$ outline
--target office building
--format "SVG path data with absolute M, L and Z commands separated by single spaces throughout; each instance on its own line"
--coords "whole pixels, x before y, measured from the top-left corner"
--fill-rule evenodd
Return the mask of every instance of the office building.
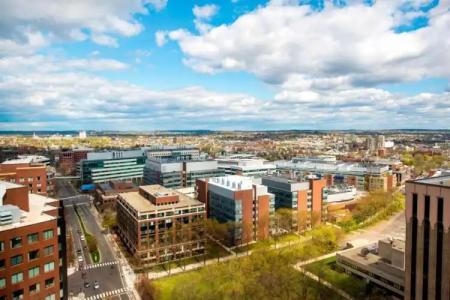
M 145 151 L 141 149 L 137 150 L 114 151 L 92 152 L 87 153 L 87 158 L 79 162 L 79 167 L 78 171 L 80 176 L 81 182 L 85 184 L 105 182 L 112 180 L 123 180 L 132 181 L 139 184 L 142 181 L 143 173 L 146 157 L 144 156 Z
M 144 184 L 158 184 L 170 188 L 178 188 L 194 186 L 196 179 L 221 176 L 225 173 L 223 170 L 218 169 L 218 165 L 217 161 L 211 160 L 184 160 L 161 158 L 148 158 L 145 165 L 144 172 Z
M 206 240 L 203 221 L 206 217 L 205 204 L 178 192 L 166 188 L 159 185 L 149 185 L 139 187 L 139 191 L 123 193 L 119 194 L 117 202 L 117 221 L 119 234 L 124 244 L 132 255 L 143 265 L 155 264 L 203 254 L 205 247 Z
M 196 160 L 200 159 L 200 153 L 199 149 L 192 146 L 160 146 L 156 147 L 148 147 L 144 148 L 146 152 L 147 158 L 160 158 L 178 160 Z
M 126 181 L 108 181 L 110 182 L 100 183 L 96 184 L 95 197 L 95 204 L 99 206 L 103 209 L 108 208 L 115 208 L 118 196 L 121 193 L 127 192 L 138 191 L 139 187 L 132 182 Z
M 386 239 L 380 240 L 376 243 L 360 247 L 353 248 L 336 253 L 336 262 L 339 267 L 343 268 L 346 272 L 366 280 L 366 282 L 371 282 L 382 288 L 386 289 L 392 295 L 398 298 L 403 298 L 404 294 L 405 256 L 405 242 L 397 239 Z
M 237 158 L 233 156 L 228 157 L 222 157 L 215 159 L 218 163 L 218 168 L 224 170 L 225 175 L 238 175 L 258 177 L 271 174 L 275 171 L 276 167 L 274 164 L 268 162 L 267 160 L 259 158 Z
M 387 191 L 392 190 L 396 185 L 396 177 L 388 166 L 369 163 L 351 163 L 338 161 L 325 157 L 299 157 L 288 161 L 282 161 L 276 162 L 277 169 L 281 172 L 287 172 L 291 177 L 295 178 L 299 177 L 302 178 L 311 175 L 326 179 L 328 186 L 344 184 L 354 186 L 357 190 L 366 191 L 380 190 Z
M 269 234 L 271 218 L 274 212 L 274 195 L 267 192 L 267 187 L 258 184 L 254 184 L 252 178 L 235 175 L 230 175 L 226 176 L 205 179 L 198 179 L 196 183 L 197 194 L 198 200 L 206 204 L 209 218 L 215 219 L 222 223 L 230 222 L 233 226 L 230 236 L 229 243 L 233 245 L 237 245 L 267 238 Z
M 87 159 L 87 153 L 91 151 L 93 151 L 89 149 L 72 149 L 74 150 L 69 150 L 60 152 L 58 155 L 58 167 L 60 171 L 63 175 L 74 175 L 76 172 L 77 168 L 77 164 L 82 160 Z
M 65 238 L 65 230 L 62 207 L 57 200 L 34 194 L 29 194 L 28 187 L 7 182 L 0 182 L 0 299 L 40 299 L 44 300 L 67 299 L 67 272 Z
M 311 179 L 302 181 L 292 180 L 282 177 L 268 176 L 262 178 L 262 184 L 267 187 L 269 192 L 275 195 L 275 209 L 285 208 L 292 209 L 293 213 L 292 227 L 297 229 L 298 231 L 302 231 L 313 225 L 319 224 L 325 217 L 324 203 L 326 200 L 327 195 L 323 192 L 326 185 L 326 180 L 322 179 Z
M 40 159 L 36 159 L 33 155 L 28 157 L 24 157 L 17 159 L 6 161 L 0 164 L 0 180 L 27 186 L 30 193 L 45 195 L 53 189 L 53 174 L 47 170 L 46 161 L 44 158 Z
M 405 190 L 406 194 L 406 261 L 405 290 L 405 299 L 450 299 L 450 236 L 449 232 L 450 226 L 450 176 L 428 178 L 406 182 Z

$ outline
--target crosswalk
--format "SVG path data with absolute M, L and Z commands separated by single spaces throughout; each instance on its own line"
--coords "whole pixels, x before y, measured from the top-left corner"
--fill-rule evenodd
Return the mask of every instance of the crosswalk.
M 85 298 L 85 300 L 92 300 L 101 299 L 105 299 L 108 297 L 120 295 L 126 293 L 127 293 L 127 289 L 123 288 L 119 289 L 105 292 L 91 296 Z
M 95 264 L 90 264 L 85 266 L 84 268 L 85 270 L 90 269 L 102 267 L 109 266 L 113 265 L 118 264 L 118 261 L 109 261 L 111 262 L 107 262 Z

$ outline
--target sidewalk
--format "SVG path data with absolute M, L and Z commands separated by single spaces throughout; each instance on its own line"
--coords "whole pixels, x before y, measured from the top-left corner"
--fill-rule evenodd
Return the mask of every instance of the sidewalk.
M 221 257 L 219 259 L 215 258 L 208 259 L 204 262 L 200 262 L 187 265 L 184 268 L 180 267 L 175 268 L 170 270 L 170 275 L 168 271 L 153 272 L 148 272 L 147 274 L 148 278 L 153 279 L 158 279 L 185 272 L 199 269 L 205 266 L 240 258 L 250 255 L 254 250 L 245 251 L 240 253 L 236 253 L 230 249 L 229 251 L 233 253 L 227 256 Z M 292 242 L 293 241 L 280 243 L 270 246 L 271 249 L 279 249 L 304 243 L 305 242 L 311 240 L 311 237 L 305 237 L 305 238 Z

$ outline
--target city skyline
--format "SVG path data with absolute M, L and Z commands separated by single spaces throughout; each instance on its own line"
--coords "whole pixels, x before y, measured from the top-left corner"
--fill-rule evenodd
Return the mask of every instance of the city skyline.
M 88 1 L 64 2 L 49 0 L 30 3 L 10 0 L 1 3 L 0 17 L 0 130 L 94 130 L 139 131 L 195 129 L 228 130 L 275 130 L 306 129 L 315 130 L 448 129 L 450 122 L 450 46 L 445 37 L 450 35 L 450 1 L 403 1 L 258 1 L 230 0 L 225 1 L 123 0 L 93 5 Z

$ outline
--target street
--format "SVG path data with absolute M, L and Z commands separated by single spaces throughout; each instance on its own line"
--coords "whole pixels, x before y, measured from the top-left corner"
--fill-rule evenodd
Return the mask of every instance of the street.
M 56 180 L 56 188 L 58 197 L 64 201 L 65 213 L 65 219 L 68 232 L 71 232 L 72 236 L 76 267 L 74 272 L 68 276 L 69 295 L 73 296 L 77 296 L 82 292 L 86 300 L 103 299 L 107 297 L 114 297 L 125 300 L 129 299 L 128 292 L 124 284 L 120 266 L 97 221 L 90 203 L 90 199 L 88 195 L 80 195 L 69 181 Z M 100 263 L 93 264 L 88 249 L 86 242 L 81 240 L 82 230 L 76 210 L 83 221 L 86 230 L 95 236 L 100 254 Z M 83 262 L 78 262 L 78 257 L 77 250 L 80 250 L 83 258 Z M 99 288 L 94 287 L 94 282 L 98 282 Z

